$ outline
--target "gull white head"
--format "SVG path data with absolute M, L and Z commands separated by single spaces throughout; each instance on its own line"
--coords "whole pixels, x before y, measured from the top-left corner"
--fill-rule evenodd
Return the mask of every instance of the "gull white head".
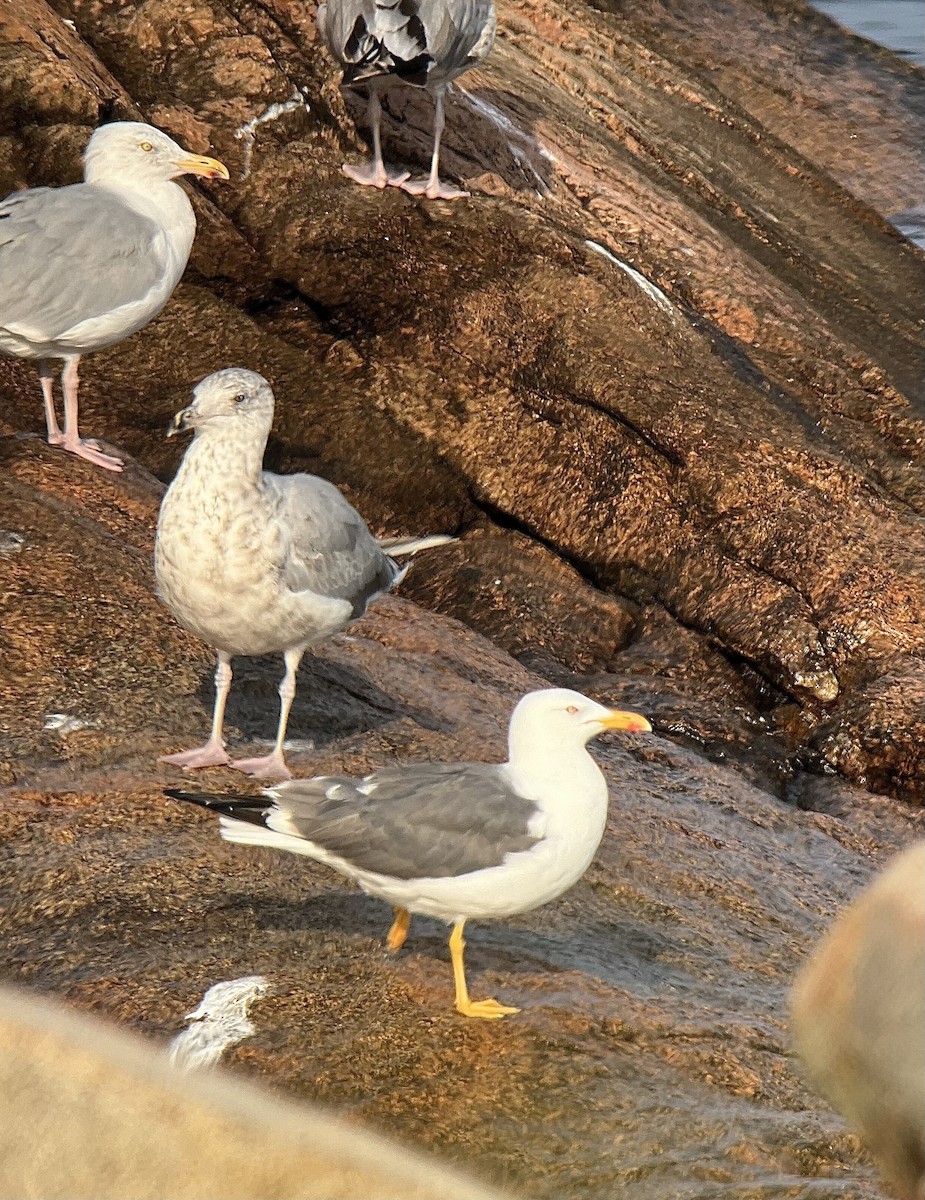
M 607 730 L 622 730 L 630 732 L 651 732 L 651 724 L 640 714 L 608 708 L 573 690 L 556 688 L 536 691 L 523 696 L 515 708 L 509 725 L 509 757 L 512 764 L 521 758 L 534 756 L 539 749 L 546 759 L 557 753 L 567 754 L 586 745 L 588 741 Z
M 239 436 L 244 433 L 250 440 L 262 437 L 265 442 L 272 426 L 275 402 L 273 392 L 268 382 L 258 373 L 241 368 L 229 368 L 214 373 L 201 381 L 194 389 L 192 403 L 175 415 L 168 431 L 168 438 L 183 429 L 193 429 L 197 435 L 206 434 L 210 436 Z
M 137 122 L 116 122 L 99 127 L 92 135 L 84 154 L 84 181 L 91 184 L 135 187 L 163 183 L 184 174 L 193 174 L 212 179 L 229 179 L 229 172 L 223 164 L 215 159 L 191 154 L 163 132 L 148 124 Z

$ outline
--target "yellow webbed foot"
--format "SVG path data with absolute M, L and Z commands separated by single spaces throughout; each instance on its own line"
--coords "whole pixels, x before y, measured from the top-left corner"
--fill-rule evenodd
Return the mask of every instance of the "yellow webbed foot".
M 400 908 L 395 910 L 395 918 L 388 932 L 386 939 L 387 948 L 392 952 L 397 952 L 404 944 L 410 927 L 411 915 L 407 910 Z
M 492 1020 L 501 1018 L 507 1015 L 519 1013 L 519 1008 L 501 1005 L 497 1000 L 490 998 L 480 1001 L 473 1001 L 469 1000 L 457 1002 L 456 1008 L 462 1015 Z

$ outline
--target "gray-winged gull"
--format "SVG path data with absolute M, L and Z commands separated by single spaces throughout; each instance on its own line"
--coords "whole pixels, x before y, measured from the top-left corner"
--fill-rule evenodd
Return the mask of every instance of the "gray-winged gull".
M 329 0 L 318 8 L 318 27 L 331 53 L 343 69 L 342 86 L 368 89 L 368 115 L 373 141 L 373 160 L 364 166 L 343 165 L 343 172 L 356 182 L 381 188 L 391 185 L 433 199 L 457 199 L 470 193 L 439 181 L 439 152 L 444 123 L 444 94 L 451 81 L 483 60 L 492 48 L 496 30 L 496 15 L 493 0 Z M 398 83 L 427 88 L 434 95 L 435 105 L 433 154 L 428 178 L 410 181 L 407 172 L 389 173 L 383 164 L 380 137 L 381 109 L 379 93 Z
M 171 432 L 191 428 L 196 435 L 161 505 L 155 545 L 155 568 L 159 595 L 184 627 L 218 649 L 212 734 L 204 746 L 160 759 L 188 769 L 225 764 L 259 777 L 290 777 L 282 754 L 288 717 L 295 694 L 297 667 L 307 647 L 340 630 L 362 615 L 371 601 L 399 581 L 405 570 L 392 557 L 454 540 L 443 536 L 387 541 L 382 547 L 370 533 L 361 517 L 331 482 L 308 474 L 282 476 L 261 470 L 274 412 L 274 395 L 265 378 L 253 372 L 233 367 L 216 373 L 197 384 L 192 403 L 175 417 Z M 256 655 L 281 651 L 285 658 L 285 674 L 279 688 L 280 714 L 275 746 L 269 756 L 230 762 L 222 736 L 224 709 L 232 677 L 231 660 L 234 655 Z
M 334 775 L 296 780 L 266 789 L 262 797 L 215 796 L 171 790 L 166 794 L 219 812 L 221 836 L 227 841 L 282 849 L 322 861 L 355 880 L 364 891 L 387 901 L 398 910 L 386 942 L 395 951 L 404 943 L 413 912 L 438 918 L 454 925 L 449 944 L 454 974 L 456 1009 L 464 1015 L 492 1019 L 520 1011 L 491 999 L 471 1001 L 465 977 L 463 927 L 469 918 L 502 918 L 525 912 L 555 899 L 576 883 L 590 865 L 605 830 L 609 794 L 605 778 L 586 748 L 587 741 L 608 729 L 648 732 L 651 725 L 638 714 L 612 710 L 568 689 L 548 689 L 527 694 L 516 706 L 509 725 L 509 757 L 505 763 L 412 764 L 381 769 L 359 780 Z
M 0 203 L 0 353 L 38 360 L 49 442 L 109 470 L 122 470 L 121 460 L 101 452 L 95 442 L 81 439 L 78 430 L 78 363 L 81 356 L 119 342 L 147 324 L 166 304 L 184 271 L 197 225 L 189 198 L 172 179 L 183 174 L 229 179 L 227 168 L 215 159 L 190 154 L 164 133 L 145 123 L 123 122 L 104 125 L 92 134 L 84 155 L 84 182 L 60 188 L 36 188 L 13 193 Z M 51 359 L 63 358 L 64 432 L 60 430 L 55 413 Z

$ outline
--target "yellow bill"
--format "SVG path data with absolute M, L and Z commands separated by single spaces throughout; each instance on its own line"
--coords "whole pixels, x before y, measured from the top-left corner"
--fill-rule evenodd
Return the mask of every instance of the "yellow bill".
M 611 709 L 607 717 L 601 719 L 601 724 L 607 729 L 626 731 L 636 733 L 651 732 L 652 728 L 647 719 L 637 713 Z
M 216 159 L 204 156 L 188 155 L 178 161 L 177 165 L 185 173 L 197 175 L 210 179 L 222 178 L 226 181 L 230 179 L 229 172 L 225 165 Z

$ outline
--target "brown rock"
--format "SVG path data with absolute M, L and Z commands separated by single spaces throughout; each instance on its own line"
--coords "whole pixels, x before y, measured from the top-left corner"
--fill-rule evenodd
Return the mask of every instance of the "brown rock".
M 231 1066 L 329 1104 L 543 1197 L 653 1199 L 697 1189 L 818 1196 L 823 1173 L 865 1200 L 878 1188 L 854 1141 L 794 1076 L 785 1036 L 785 996 L 800 956 L 886 855 L 922 833 L 922 816 L 809 766 L 915 798 L 923 729 L 911 699 L 921 656 L 922 423 L 913 403 L 920 372 L 922 257 L 886 225 L 882 214 L 919 202 L 921 75 L 837 32 L 793 0 L 629 6 L 533 0 L 502 5 L 498 50 L 450 101 L 445 167 L 470 181 L 476 197 L 452 208 L 351 187 L 338 168 L 362 141 L 315 36 L 310 6 L 290 2 L 60 0 L 0 24 L 0 188 L 74 179 L 90 127 L 130 103 L 230 162 L 235 186 L 195 193 L 200 226 L 189 275 L 157 323 L 86 365 L 82 402 L 88 425 L 140 461 L 115 483 L 19 434 L 42 424 L 34 369 L 2 359 L 0 527 L 14 538 L 2 562 L 0 692 L 6 734 L 0 746 L 0 972 L 162 1038 L 214 982 L 258 971 L 275 982 L 252 1040 L 234 1049 Z M 381 954 L 387 913 L 320 866 L 220 844 L 212 827 L 161 797 L 177 779 L 154 759 L 207 727 L 212 656 L 171 624 L 151 593 L 150 545 L 158 496 L 180 453 L 161 433 L 198 378 L 234 362 L 271 377 L 280 403 L 270 466 L 326 473 L 382 534 L 454 531 L 462 542 L 416 564 L 407 584 L 500 642 L 395 596 L 309 659 L 291 723 L 299 772 L 359 772 L 394 760 L 502 757 L 506 719 L 517 695 L 554 678 L 652 710 L 659 732 L 647 742 L 599 747 L 614 799 L 607 836 L 587 878 L 555 906 L 470 935 L 472 983 L 524 1007 L 500 1028 L 476 1028 L 451 1013 L 444 929 L 417 921 L 403 956 Z M 271 735 L 279 662 L 241 663 L 227 714 L 234 744 Z M 388 102 L 386 153 L 421 168 L 429 151 L 431 105 L 410 93 Z M 282 117 L 247 129 L 258 115 L 300 96 Z M 214 773 L 203 786 L 247 786 L 231 774 Z
M 290 856 L 225 845 L 208 818 L 164 799 L 162 789 L 182 781 L 155 756 L 205 734 L 211 701 L 212 654 L 176 628 L 150 591 L 150 540 L 160 485 L 133 463 L 118 481 L 25 438 L 6 442 L 3 523 L 25 540 L 3 563 L 0 627 L 14 634 L 2 659 L 2 706 L 10 732 L 1 745 L 0 977 L 64 996 L 73 1004 L 163 1040 L 177 1033 L 207 988 L 221 980 L 264 974 L 273 990 L 252 1013 L 257 1033 L 230 1052 L 228 1065 L 297 1097 L 322 1102 L 531 1196 L 610 1200 L 621 1191 L 645 1200 L 723 1179 L 746 1195 L 774 1185 L 808 1197 L 806 1177 L 835 1172 L 860 1200 L 875 1200 L 876 1185 L 855 1144 L 795 1077 L 785 1041 L 785 996 L 800 957 L 886 854 L 922 833 L 924 812 L 854 790 L 823 813 L 822 777 L 807 777 L 799 809 L 662 737 L 602 739 L 595 751 L 609 778 L 613 802 L 604 843 L 585 879 L 556 904 L 506 923 L 473 926 L 468 935 L 471 987 L 523 1007 L 498 1028 L 463 1020 L 453 1012 L 445 927 L 416 918 L 405 952 L 393 958 L 382 950 L 390 913 L 326 868 Z M 507 717 L 518 695 L 544 681 L 467 627 L 392 595 L 348 632 L 307 656 L 291 725 L 296 773 L 361 773 L 388 762 L 503 758 Z M 227 725 L 234 752 L 274 731 L 279 660 L 238 663 Z M 667 664 L 671 641 L 644 613 L 638 665 Z M 212 771 L 191 786 L 252 789 L 231 771 Z
M 921 795 L 921 763 L 904 749 L 923 743 L 921 717 L 911 704 L 891 705 L 892 747 L 866 735 L 869 697 L 922 670 L 922 422 L 913 405 L 920 378 L 922 258 L 877 215 L 919 202 L 920 74 L 840 33 L 799 4 L 689 1 L 630 13 L 548 0 L 502 7 L 498 49 L 452 98 L 445 166 L 475 182 L 476 200 L 451 208 L 348 186 L 337 166 L 358 149 L 357 134 L 306 11 L 281 0 L 261 5 L 157 1 L 132 16 L 104 0 L 31 1 L 24 18 L 4 20 L 0 112 L 29 114 L 2 143 L 0 188 L 76 177 L 79 148 L 101 114 L 139 112 L 224 158 L 240 173 L 233 187 L 196 194 L 200 225 L 189 280 L 154 327 L 88 364 L 83 383 L 89 421 L 165 478 L 176 461 L 157 435 L 205 372 L 235 362 L 268 373 L 281 400 L 272 464 L 322 470 L 386 533 L 504 524 L 564 560 L 603 595 L 592 626 L 607 630 L 614 612 L 653 604 L 724 657 L 751 691 L 755 672 L 781 711 L 753 705 L 746 720 L 774 731 L 765 779 L 823 759 L 851 779 L 915 799 Z M 430 103 L 404 89 L 385 124 L 389 156 L 423 164 L 430 141 Z M 33 372 L 23 364 L 1 363 L 6 430 L 37 429 L 41 418 Z M 560 568 L 508 563 L 506 595 L 558 591 Z M 711 714 L 703 745 L 721 745 L 733 716 L 713 706 L 691 659 L 687 693 Z M 483 629 L 485 582 L 454 601 L 453 611 Z M 563 646 L 563 610 L 537 641 Z M 271 105 L 293 101 L 278 119 L 250 127 Z M 474 539 L 467 570 L 481 571 L 482 544 Z M 851 753 L 822 748 L 834 728 Z M 833 83 L 827 54 L 842 64 Z
M 547 675 L 556 671 L 556 663 L 580 674 L 612 665 L 632 639 L 637 615 L 634 606 L 606 595 L 586 583 L 577 572 L 532 539 L 484 525 L 462 540 L 416 560 L 401 593 L 433 610 L 459 617 L 526 665 Z
M 863 1136 L 895 1194 L 903 1200 L 919 1200 L 925 1187 L 925 991 L 925 842 L 919 842 L 892 861 L 838 920 L 799 975 L 791 997 L 796 1045 L 817 1084 Z
M 171 1067 L 162 1049 L 24 991 L 4 988 L 0 993 L 0 1108 L 9 1134 L 0 1167 L 0 1193 L 7 1196 L 76 1200 L 162 1200 L 167 1196 L 182 1200 L 398 1200 L 504 1200 L 500 1194 L 315 1107 L 284 1102 L 267 1091 L 211 1071 L 181 1072 Z

